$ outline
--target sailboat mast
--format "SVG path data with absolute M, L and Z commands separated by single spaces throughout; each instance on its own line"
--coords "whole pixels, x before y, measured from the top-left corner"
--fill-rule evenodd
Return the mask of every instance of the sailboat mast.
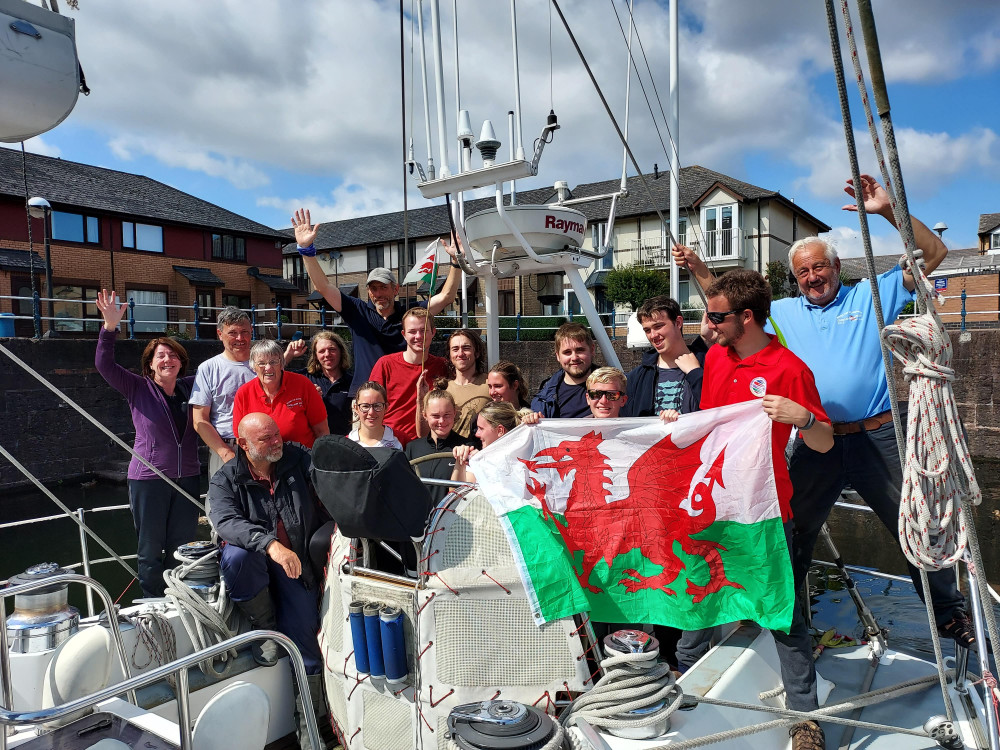
M 670 170 L 671 174 L 670 189 L 670 233 L 673 238 L 679 238 L 679 85 L 678 14 L 679 0 L 671 0 L 669 15 L 669 35 L 670 55 L 669 78 L 669 122 L 668 133 L 672 135 Z M 671 253 L 670 268 L 670 297 L 679 302 L 679 288 L 678 269 Z

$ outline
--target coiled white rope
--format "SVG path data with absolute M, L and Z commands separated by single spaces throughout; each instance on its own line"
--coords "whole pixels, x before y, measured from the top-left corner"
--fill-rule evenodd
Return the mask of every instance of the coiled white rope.
M 967 551 L 967 527 L 973 520 L 966 518 L 962 508 L 963 499 L 977 506 L 982 499 L 957 410 L 952 384 L 956 376 L 952 367 L 953 347 L 933 304 L 935 293 L 921 267 L 913 270 L 919 295 L 927 301 L 926 313 L 886 327 L 881 335 L 893 354 L 902 361 L 904 375 L 910 387 L 899 526 L 899 542 L 906 557 L 914 565 L 925 570 L 938 570 L 954 566 Z M 905 255 L 900 262 L 906 267 Z
M 622 654 L 607 658 L 600 662 L 606 673 L 590 691 L 578 697 L 559 719 L 564 726 L 571 726 L 574 720 L 581 717 L 593 726 L 606 729 L 635 728 L 656 724 L 671 714 L 682 704 L 683 692 L 676 683 L 674 675 L 667 664 L 656 662 L 657 650 L 651 652 Z M 661 704 L 658 710 L 642 714 L 641 718 L 625 718 L 628 712 L 649 708 Z
M 180 621 L 191 640 L 195 651 L 204 649 L 233 637 L 237 634 L 229 628 L 228 623 L 233 607 L 225 589 L 224 581 L 220 579 L 218 596 L 214 604 L 210 604 L 189 586 L 184 583 L 184 579 L 193 573 L 204 571 L 206 565 L 213 564 L 219 552 L 214 549 L 205 555 L 191 562 L 175 551 L 175 557 L 183 562 L 178 567 L 164 571 L 164 579 L 166 583 L 165 594 L 177 610 Z M 227 676 L 237 655 L 236 649 L 231 649 L 215 657 L 223 663 L 221 671 L 210 660 L 199 665 L 204 674 L 210 677 L 221 679 Z

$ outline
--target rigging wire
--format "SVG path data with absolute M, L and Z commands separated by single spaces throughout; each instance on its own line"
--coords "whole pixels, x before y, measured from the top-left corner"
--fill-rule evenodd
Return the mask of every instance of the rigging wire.
M 548 3 L 548 41 L 549 63 L 549 77 L 550 111 L 554 111 L 554 86 L 553 82 L 554 78 L 553 65 L 552 21 L 552 6 Z
M 21 148 L 22 178 L 25 194 L 25 206 L 29 245 L 29 270 L 30 286 L 33 298 L 37 292 L 34 265 L 33 237 L 28 188 L 25 144 L 23 140 L 20 142 Z M 36 329 L 36 335 L 41 336 L 41 331 Z
M 607 114 L 627 153 L 630 160 L 637 171 L 637 175 L 672 245 L 678 243 L 662 210 L 657 204 L 647 180 L 631 148 L 628 143 L 604 94 L 557 0 L 551 0 L 576 51 L 604 107 Z M 692 273 L 691 278 L 706 308 L 707 300 L 700 286 Z
M 668 165 L 675 154 L 679 157 L 677 145 L 664 111 L 661 98 L 655 85 L 655 80 L 645 53 L 631 7 L 628 10 L 630 22 L 627 36 L 614 0 L 610 0 L 623 38 L 626 42 L 631 67 L 635 70 L 638 82 L 649 111 L 653 125 Z M 642 76 L 634 57 L 630 36 L 634 28 L 636 37 L 651 86 L 663 120 L 670 148 L 665 144 L 648 94 L 642 80 Z M 689 231 L 696 235 L 695 228 L 700 228 L 699 222 L 693 222 L 690 210 L 685 205 L 682 209 Z M 710 256 L 701 254 L 714 276 L 715 264 Z M 679 175 L 673 175 L 668 166 L 667 171 L 677 183 L 679 192 Z M 673 241 L 677 241 L 670 233 L 668 228 L 668 235 Z
M 408 150 L 406 123 L 406 80 L 405 57 L 405 29 L 404 0 L 399 0 L 400 22 L 400 76 L 402 143 L 402 155 L 401 166 L 403 201 L 403 246 L 401 251 L 397 251 L 398 256 L 397 260 L 401 276 L 404 260 L 408 258 L 409 245 L 408 224 L 407 168 Z M 412 57 L 412 15 L 411 17 L 411 59 Z

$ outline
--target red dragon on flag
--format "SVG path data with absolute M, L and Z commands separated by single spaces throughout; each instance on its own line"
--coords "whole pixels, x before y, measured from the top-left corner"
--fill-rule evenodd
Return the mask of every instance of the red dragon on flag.
M 474 457 L 471 464 L 483 493 L 495 509 L 506 532 L 538 623 L 586 611 L 601 622 L 655 623 L 693 629 L 749 618 L 768 628 L 788 631 L 794 598 L 787 543 L 775 486 L 770 445 L 770 421 L 757 401 L 686 415 L 670 426 L 656 420 L 545 420 L 538 425 L 518 428 Z

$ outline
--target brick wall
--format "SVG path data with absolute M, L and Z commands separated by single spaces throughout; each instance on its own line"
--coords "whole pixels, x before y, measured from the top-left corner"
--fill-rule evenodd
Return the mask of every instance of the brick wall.
M 940 292 L 947 298 L 944 303 L 938 305 L 938 311 L 944 314 L 943 319 L 946 323 L 958 325 L 961 321 L 961 294 L 963 290 L 967 293 L 966 308 L 966 323 L 988 323 L 995 326 L 1000 318 L 997 311 L 1000 304 L 1000 274 L 986 274 L 948 277 L 948 287 Z M 991 295 L 986 297 L 978 297 L 972 295 Z
M 0 353 L 0 421 L 5 427 L 0 433 L 0 443 L 46 482 L 97 472 L 121 470 L 129 456 L 4 355 Z M 4 339 L 1 343 L 128 442 L 133 439 L 131 419 L 124 398 L 107 385 L 93 367 L 94 341 L 63 339 L 52 340 Z M 969 433 L 970 450 L 974 456 L 994 457 L 1000 454 L 1000 405 L 993 396 L 1000 364 L 994 353 L 1000 349 L 1000 330 L 969 331 L 968 341 L 962 342 L 956 333 L 952 338 L 955 350 L 954 367 L 959 378 L 954 385 L 959 412 Z M 500 356 L 519 364 L 532 394 L 542 381 L 558 369 L 551 342 L 501 342 Z M 218 341 L 186 341 L 192 368 L 222 350 Z M 118 340 L 115 356 L 120 363 L 135 368 L 144 344 L 140 341 Z M 638 365 L 644 350 L 626 349 L 623 339 L 613 342 L 626 371 Z M 0 460 L 0 489 L 23 485 L 25 481 L 13 467 Z M 906 392 L 897 367 L 898 392 L 905 400 Z M 436 342 L 432 350 L 435 354 L 444 355 L 444 343 Z M 597 362 L 603 365 L 603 357 L 598 353 Z

